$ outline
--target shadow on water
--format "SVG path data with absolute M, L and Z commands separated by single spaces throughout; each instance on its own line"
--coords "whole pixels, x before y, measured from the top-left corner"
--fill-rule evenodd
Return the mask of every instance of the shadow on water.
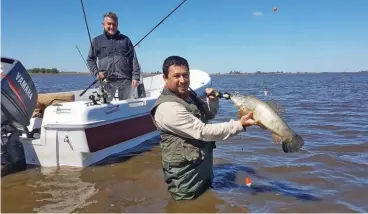
M 134 147 L 124 151 L 120 153 L 113 154 L 106 158 L 93 164 L 93 166 L 103 166 L 112 164 L 119 163 L 127 161 L 132 158 L 142 154 L 143 153 L 147 152 L 152 151 L 152 149 L 158 145 L 159 145 L 160 140 L 160 136 L 157 136 L 145 141 L 137 146 Z
M 126 161 L 143 153 L 151 151 L 155 146 L 159 145 L 160 138 L 161 137 L 157 136 L 143 142 L 137 146 L 134 147 L 124 151 L 120 153 L 113 154 L 91 165 L 92 166 L 96 167 L 125 162 Z M 11 167 L 8 167 L 8 168 L 3 165 L 1 165 L 1 177 L 4 177 L 9 175 L 36 168 L 40 167 L 36 165 L 28 165 L 28 163 L 26 169 L 19 170 Z M 57 170 L 61 167 L 56 167 Z M 31 150 L 34 147 L 30 147 Z M 59 154 L 59 152 L 56 153 Z
M 293 187 L 293 185 L 289 183 L 271 180 L 258 174 L 254 169 L 250 167 L 242 166 L 235 164 L 219 164 L 213 166 L 215 177 L 213 185 L 213 190 L 217 190 L 221 191 L 228 190 L 235 190 L 233 189 L 249 192 L 253 195 L 260 193 L 268 192 L 272 192 L 279 193 L 285 196 L 289 196 L 294 197 L 300 200 L 309 201 L 320 201 L 320 199 L 306 192 L 306 190 L 304 189 Z M 239 173 L 244 173 L 244 172 L 255 177 L 259 178 L 264 184 L 253 184 L 250 188 L 244 184 L 240 184 L 236 183 L 236 174 Z

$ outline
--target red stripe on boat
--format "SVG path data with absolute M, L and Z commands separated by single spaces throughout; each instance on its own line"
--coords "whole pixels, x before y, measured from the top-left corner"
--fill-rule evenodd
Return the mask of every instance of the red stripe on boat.
M 87 141 L 89 146 L 90 152 L 95 152 L 115 145 L 120 143 L 140 136 L 156 130 L 156 128 L 153 123 L 150 115 L 145 115 L 139 117 L 113 123 L 108 124 L 101 126 L 90 128 L 85 130 Z
M 108 124 L 101 126 L 90 128 L 85 130 L 87 141 L 89 146 L 90 152 L 95 152 L 118 144 L 123 142 L 143 135 L 156 130 L 156 128 L 152 120 L 150 115 L 145 115 L 139 117 L 113 123 Z M 200 97 L 203 99 L 207 99 L 205 95 Z

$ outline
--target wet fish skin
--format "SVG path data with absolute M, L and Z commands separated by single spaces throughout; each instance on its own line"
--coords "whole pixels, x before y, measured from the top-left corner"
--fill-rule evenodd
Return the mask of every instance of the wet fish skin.
M 272 106 L 260 100 L 253 96 L 247 96 L 235 94 L 230 97 L 232 101 L 238 110 L 238 117 L 240 118 L 245 115 L 251 111 L 253 112 L 253 117 L 256 122 L 261 128 L 266 129 L 272 132 L 272 139 L 277 143 L 282 143 L 282 148 L 285 153 L 297 152 L 304 146 L 304 141 L 301 136 L 295 133 L 279 115 L 281 109 L 276 109 Z

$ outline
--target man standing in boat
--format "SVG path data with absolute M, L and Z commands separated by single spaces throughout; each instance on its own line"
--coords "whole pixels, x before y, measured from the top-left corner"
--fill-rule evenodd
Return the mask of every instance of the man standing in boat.
M 88 54 L 87 63 L 91 72 L 99 79 L 103 80 L 102 87 L 108 95 L 107 101 L 111 101 L 114 97 L 117 89 L 119 100 L 124 100 L 129 98 L 132 87 L 137 88 L 139 97 L 145 97 L 143 81 L 140 81 L 141 71 L 135 50 L 129 37 L 121 33 L 118 29 L 118 18 L 116 14 L 112 12 L 108 12 L 103 17 L 103 33 L 92 40 L 92 45 Z
M 174 200 L 188 200 L 196 198 L 212 186 L 213 178 L 213 150 L 215 147 L 215 141 L 224 140 L 241 132 L 247 127 L 255 124 L 251 113 L 236 121 L 232 119 L 228 122 L 213 124 L 207 124 L 207 121 L 214 118 L 218 111 L 219 101 L 217 97 L 210 95 L 215 90 L 211 88 L 206 89 L 207 98 L 206 102 L 196 96 L 193 92 L 189 91 L 190 79 L 189 66 L 187 60 L 178 56 L 170 56 L 163 62 L 163 77 L 166 83 L 165 87 L 160 96 L 154 105 L 151 111 L 152 120 L 160 133 L 161 141 L 162 162 L 165 182 L 168 184 L 168 190 Z

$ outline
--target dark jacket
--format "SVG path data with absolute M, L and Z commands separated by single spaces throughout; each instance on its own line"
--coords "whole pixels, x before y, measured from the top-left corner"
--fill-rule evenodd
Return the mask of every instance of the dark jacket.
M 111 36 L 104 32 L 104 33 L 96 37 L 92 41 L 92 46 L 90 49 L 89 54 L 87 58 L 87 63 L 91 72 L 96 76 L 98 72 L 104 72 L 105 77 L 109 75 L 108 80 L 125 79 L 136 80 L 140 80 L 140 68 L 135 51 L 132 44 L 131 40 L 125 35 L 117 31 L 116 35 Z M 98 58 L 98 64 L 96 63 Z

